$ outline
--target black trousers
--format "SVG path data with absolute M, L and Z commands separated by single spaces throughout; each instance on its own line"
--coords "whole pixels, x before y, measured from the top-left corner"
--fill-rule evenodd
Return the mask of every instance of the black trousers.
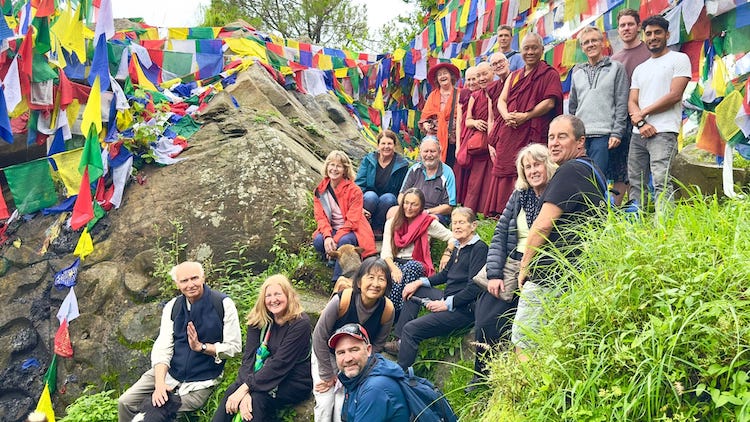
M 251 391 L 253 422 L 269 421 L 273 420 L 275 412 L 285 406 L 295 404 L 306 400 L 310 394 L 310 390 L 300 391 L 299 389 L 289 388 L 282 381 L 275 393 L 275 397 L 266 392 Z M 241 383 L 236 381 L 228 387 L 213 417 L 212 422 L 232 422 L 235 415 L 226 413 L 226 403 L 228 396 L 235 392 Z
M 401 367 L 406 369 L 414 363 L 420 342 L 426 339 L 442 336 L 449 336 L 452 332 L 470 327 L 474 322 L 474 314 L 469 310 L 465 308 L 427 314 L 417 318 L 422 305 L 412 300 L 405 301 L 394 333 L 401 339 L 398 362 Z M 413 295 L 417 297 L 438 300 L 443 299 L 443 291 L 430 287 L 420 287 Z
M 511 302 L 507 302 L 502 299 L 497 298 L 485 291 L 481 295 L 476 304 L 475 315 L 475 338 L 476 342 L 493 347 L 497 345 L 503 339 L 509 339 L 510 333 L 516 310 L 518 301 L 517 295 Z M 483 356 L 485 351 L 477 348 L 474 367 L 475 371 L 482 374 L 486 374 L 485 362 Z

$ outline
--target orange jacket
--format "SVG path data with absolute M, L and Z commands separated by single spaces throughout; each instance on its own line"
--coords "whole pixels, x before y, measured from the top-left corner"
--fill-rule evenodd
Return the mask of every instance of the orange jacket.
M 420 123 L 428 119 L 433 116 L 437 116 L 438 128 L 437 137 L 441 146 L 441 161 L 446 162 L 448 142 L 448 132 L 451 110 L 453 103 L 453 97 L 456 90 L 452 88 L 450 96 L 442 111 L 440 109 L 440 89 L 434 89 L 429 95 L 421 112 L 421 118 Z
M 362 256 L 366 257 L 377 253 L 375 245 L 374 235 L 369 223 L 363 214 L 363 195 L 361 190 L 353 181 L 346 179 L 342 180 L 334 190 L 338 205 L 344 217 L 344 225 L 333 235 L 330 220 L 319 198 L 319 194 L 325 192 L 331 180 L 326 176 L 314 191 L 314 216 L 317 223 L 317 228 L 313 236 L 319 233 L 325 237 L 332 236 L 337 245 L 342 236 L 353 231 L 357 239 L 358 245 L 364 249 Z

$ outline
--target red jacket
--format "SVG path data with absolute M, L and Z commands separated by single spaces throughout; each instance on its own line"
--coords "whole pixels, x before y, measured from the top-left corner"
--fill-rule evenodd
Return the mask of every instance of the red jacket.
M 343 179 L 334 190 L 338 204 L 344 217 L 344 225 L 332 236 L 332 227 L 328 216 L 319 198 L 319 193 L 325 192 L 331 180 L 326 176 L 314 191 L 314 216 L 317 223 L 317 229 L 313 235 L 321 234 L 325 237 L 331 236 L 337 245 L 342 236 L 353 231 L 357 239 L 358 245 L 364 249 L 362 256 L 366 257 L 377 253 L 375 245 L 374 235 L 369 223 L 363 214 L 363 195 L 361 189 L 351 180 Z

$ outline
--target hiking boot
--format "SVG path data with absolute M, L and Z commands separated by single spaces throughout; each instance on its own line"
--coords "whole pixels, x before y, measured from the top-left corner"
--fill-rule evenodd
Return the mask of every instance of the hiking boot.
M 393 340 L 395 341 L 390 341 L 385 343 L 384 348 L 385 351 L 389 354 L 394 356 L 398 356 L 400 347 L 400 343 L 399 340 Z

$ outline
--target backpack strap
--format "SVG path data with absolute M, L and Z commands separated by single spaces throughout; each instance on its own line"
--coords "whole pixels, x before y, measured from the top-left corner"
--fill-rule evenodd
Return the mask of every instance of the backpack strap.
M 339 305 L 338 318 L 342 318 L 347 312 L 350 305 L 353 289 L 349 288 L 338 293 L 340 302 Z
M 584 164 L 589 167 L 592 171 L 607 203 L 610 206 L 614 205 L 613 199 L 608 189 L 608 186 L 602 175 L 597 170 L 592 163 L 589 162 L 580 158 L 575 158 L 576 161 Z
M 382 313 L 380 322 L 381 326 L 388 322 L 393 316 L 395 309 L 393 303 L 390 299 L 386 297 L 385 300 L 385 306 Z

